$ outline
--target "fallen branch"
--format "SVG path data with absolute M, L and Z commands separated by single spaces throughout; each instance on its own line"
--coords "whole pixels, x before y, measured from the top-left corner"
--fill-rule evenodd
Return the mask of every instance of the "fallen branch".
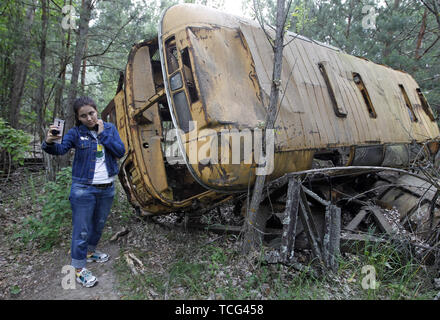
M 111 237 L 110 242 L 114 242 L 118 240 L 121 237 L 129 233 L 129 230 L 128 229 L 124 227 L 121 231 L 117 232 L 116 234 Z
M 141 262 L 139 258 L 137 258 L 134 254 L 130 253 L 125 253 L 124 256 L 128 266 L 134 275 L 138 275 L 139 273 L 143 274 L 144 274 L 145 270 L 143 263 Z M 135 261 L 138 266 L 139 270 L 139 272 L 137 270 L 135 265 Z
M 133 260 L 129 257 L 127 253 L 125 254 L 124 255 L 124 256 L 128 266 L 134 275 L 138 275 L 138 273 L 134 265 L 134 264 Z

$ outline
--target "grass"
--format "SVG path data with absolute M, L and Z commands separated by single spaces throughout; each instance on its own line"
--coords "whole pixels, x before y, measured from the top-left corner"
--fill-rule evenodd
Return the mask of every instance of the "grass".
M 264 250 L 251 259 L 241 256 L 239 244 L 235 238 L 226 236 L 213 244 L 208 237 L 208 233 L 188 234 L 184 236 L 178 231 L 166 231 L 162 228 L 150 229 L 140 236 L 145 240 L 141 247 L 130 248 L 131 252 L 141 259 L 146 267 L 144 274 L 133 275 L 124 258 L 122 250 L 119 259 L 115 260 L 116 271 L 119 281 L 119 288 L 125 299 L 228 299 L 232 300 L 255 299 L 289 300 L 346 299 L 377 300 L 425 299 L 430 300 L 437 294 L 429 280 L 435 277 L 429 273 L 409 254 L 404 255 L 406 249 L 394 243 L 377 244 L 369 243 L 362 247 L 352 248 L 353 253 L 339 256 L 339 268 L 335 274 L 328 274 L 318 277 L 306 270 L 299 271 L 291 267 L 275 264 L 270 266 L 264 262 Z M 60 206 L 69 211 L 66 193 L 70 188 L 53 185 L 41 187 L 43 177 L 28 175 L 26 183 L 21 184 L 17 197 L 9 199 L 7 207 L 21 213 L 26 212 L 23 220 L 18 221 L 12 229 L 7 231 L 11 246 L 19 251 L 29 242 L 38 243 L 41 250 L 50 248 L 66 238 L 70 218 L 70 214 L 58 215 Z M 133 210 L 123 193 L 121 186 L 117 183 L 117 195 L 114 201 L 111 218 L 116 226 L 142 223 L 134 218 Z M 156 263 L 160 267 L 151 264 L 152 257 L 151 253 L 154 243 L 159 240 L 164 242 L 166 247 L 172 251 L 159 260 L 160 252 L 156 252 Z M 366 276 L 373 275 L 362 271 L 365 266 L 371 266 L 378 286 L 373 289 L 364 289 L 362 285 Z M 116 230 L 104 233 L 103 240 L 108 239 Z M 69 185 L 68 178 L 70 174 L 65 172 L 63 185 Z M 13 288 L 11 293 L 19 292 L 19 288 Z
M 211 245 L 201 249 L 196 261 L 189 261 L 191 255 L 183 255 L 175 259 L 161 274 L 152 272 L 142 275 L 135 279 L 131 275 L 129 269 L 124 260 L 117 263 L 117 273 L 119 278 L 120 290 L 125 293 L 125 299 L 151 299 L 150 289 L 157 293 L 156 298 L 161 299 L 167 298 L 172 299 L 225 299 L 229 300 L 258 299 L 267 294 L 269 299 L 294 299 L 315 298 L 319 295 L 317 290 L 304 291 L 304 285 L 312 287 L 313 280 L 308 279 L 305 273 L 297 277 L 292 277 L 292 282 L 285 282 L 280 278 L 286 267 L 262 265 L 252 272 L 245 272 L 244 277 L 239 278 L 240 268 L 233 268 L 242 262 L 238 253 L 221 247 Z M 136 255 L 140 257 L 141 253 L 137 251 Z
M 22 196 L 18 199 L 17 204 L 20 205 L 26 204 L 31 206 L 28 214 L 21 223 L 16 226 L 12 236 L 13 240 L 19 240 L 23 246 L 27 246 L 30 242 L 37 243 L 40 250 L 47 251 L 59 243 L 66 233 L 70 224 L 70 203 L 68 199 L 69 193 L 69 187 L 71 183 L 71 168 L 63 168 L 57 175 L 55 182 L 50 181 L 45 183 L 42 188 L 42 192 L 37 198 L 35 186 L 32 176 L 29 177 L 28 186 L 22 188 Z
M 16 212 L 20 212 L 23 219 L 6 231 L 12 236 L 8 238 L 16 251 L 20 251 L 32 244 L 42 251 L 46 251 L 50 250 L 58 244 L 70 238 L 71 230 L 71 208 L 69 198 L 71 179 L 71 168 L 63 168 L 57 175 L 55 182 L 45 181 L 43 172 L 37 176 L 25 174 L 27 182 L 22 183 L 17 192 L 19 196 L 9 200 L 8 207 L 12 208 Z M 116 194 L 113 205 L 112 210 L 119 224 L 123 225 L 129 221 L 133 214 L 133 209 L 127 200 L 119 182 L 116 180 Z M 101 241 L 109 240 L 113 233 L 105 227 Z
M 422 268 L 419 262 L 404 248 L 400 244 L 391 243 L 367 243 L 363 249 L 360 249 L 353 255 L 351 260 L 339 258 L 339 273 L 351 273 L 351 277 L 358 286 L 359 299 L 387 299 L 391 300 L 412 299 L 432 299 L 434 292 L 431 285 L 427 281 L 427 279 L 432 279 L 432 275 Z M 374 283 L 370 280 L 375 280 L 376 284 L 375 288 L 372 288 Z
M 402 256 L 402 249 L 392 243 L 379 245 L 371 243 L 351 254 L 347 254 L 339 257 L 339 268 L 336 273 L 327 273 L 319 277 L 305 269 L 301 271 L 278 264 L 268 265 L 264 261 L 262 252 L 253 265 L 235 248 L 231 248 L 219 243 L 218 245 L 198 246 L 192 245 L 189 250 L 176 255 L 171 263 L 165 265 L 161 274 L 148 269 L 146 274 L 140 276 L 141 280 L 137 280 L 137 285 L 129 276 L 119 279 L 127 299 L 221 299 L 234 300 L 257 299 L 282 300 L 314 300 L 331 299 L 380 300 L 425 299 L 430 300 L 437 294 L 425 279 L 431 279 L 415 260 Z M 124 261 L 120 261 L 118 274 L 131 274 Z M 374 275 L 377 286 L 373 289 L 364 289 L 362 284 L 374 284 L 368 277 Z M 148 257 L 144 255 L 143 262 L 148 265 Z M 364 266 L 369 266 L 369 272 L 363 271 Z M 150 289 L 158 294 L 151 297 Z
M 192 297 L 202 297 L 205 293 L 207 288 L 204 275 L 206 270 L 206 265 L 201 263 L 194 263 L 186 261 L 182 259 L 175 262 L 170 268 L 168 272 L 167 287 L 181 287 L 185 288 L 185 295 L 184 299 L 188 299 Z
M 125 224 L 128 223 L 133 216 L 133 208 L 128 201 L 125 194 L 123 189 L 119 181 L 117 180 L 116 179 L 115 188 L 115 196 L 113 201 L 112 210 L 114 212 L 118 214 L 118 220 L 119 218 L 121 224 Z

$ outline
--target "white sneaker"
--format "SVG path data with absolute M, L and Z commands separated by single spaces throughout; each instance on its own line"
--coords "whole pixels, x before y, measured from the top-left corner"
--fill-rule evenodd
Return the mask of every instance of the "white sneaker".
M 80 272 L 76 272 L 76 278 L 77 282 L 82 284 L 83 286 L 88 287 L 93 287 L 98 281 L 98 280 L 88 269 L 84 268 L 82 268 Z
M 92 255 L 88 256 L 87 257 L 87 262 L 96 262 L 101 263 L 105 262 L 109 260 L 109 255 L 105 253 L 103 253 L 99 251 L 95 251 Z

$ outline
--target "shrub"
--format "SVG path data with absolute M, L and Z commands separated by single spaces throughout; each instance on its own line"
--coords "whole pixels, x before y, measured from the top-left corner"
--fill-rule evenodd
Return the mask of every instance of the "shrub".
M 70 203 L 68 198 L 69 196 L 71 180 L 71 167 L 60 169 L 57 174 L 55 182 L 50 181 L 46 183 L 40 201 L 42 205 L 42 210 L 40 215 L 33 215 L 25 219 L 20 231 L 14 237 L 20 238 L 25 245 L 32 241 L 37 241 L 39 247 L 43 250 L 49 250 L 57 243 L 59 243 L 68 226 L 70 225 L 71 211 Z
M 29 134 L 21 130 L 15 129 L 9 126 L 3 118 L 0 118 L 0 156 L 10 158 L 10 165 L 17 163 L 22 164 L 24 160 L 26 151 L 29 151 L 30 138 Z

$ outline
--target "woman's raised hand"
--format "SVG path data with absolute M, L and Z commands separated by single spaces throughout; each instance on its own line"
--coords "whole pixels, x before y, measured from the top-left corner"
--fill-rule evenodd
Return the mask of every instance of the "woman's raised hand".
M 48 132 L 47 130 L 46 142 L 48 143 L 52 143 L 60 138 L 60 135 L 58 134 L 56 135 L 52 133 L 52 130 L 58 130 L 56 131 L 60 132 L 60 128 L 59 127 L 55 125 L 51 125 L 49 128 Z

